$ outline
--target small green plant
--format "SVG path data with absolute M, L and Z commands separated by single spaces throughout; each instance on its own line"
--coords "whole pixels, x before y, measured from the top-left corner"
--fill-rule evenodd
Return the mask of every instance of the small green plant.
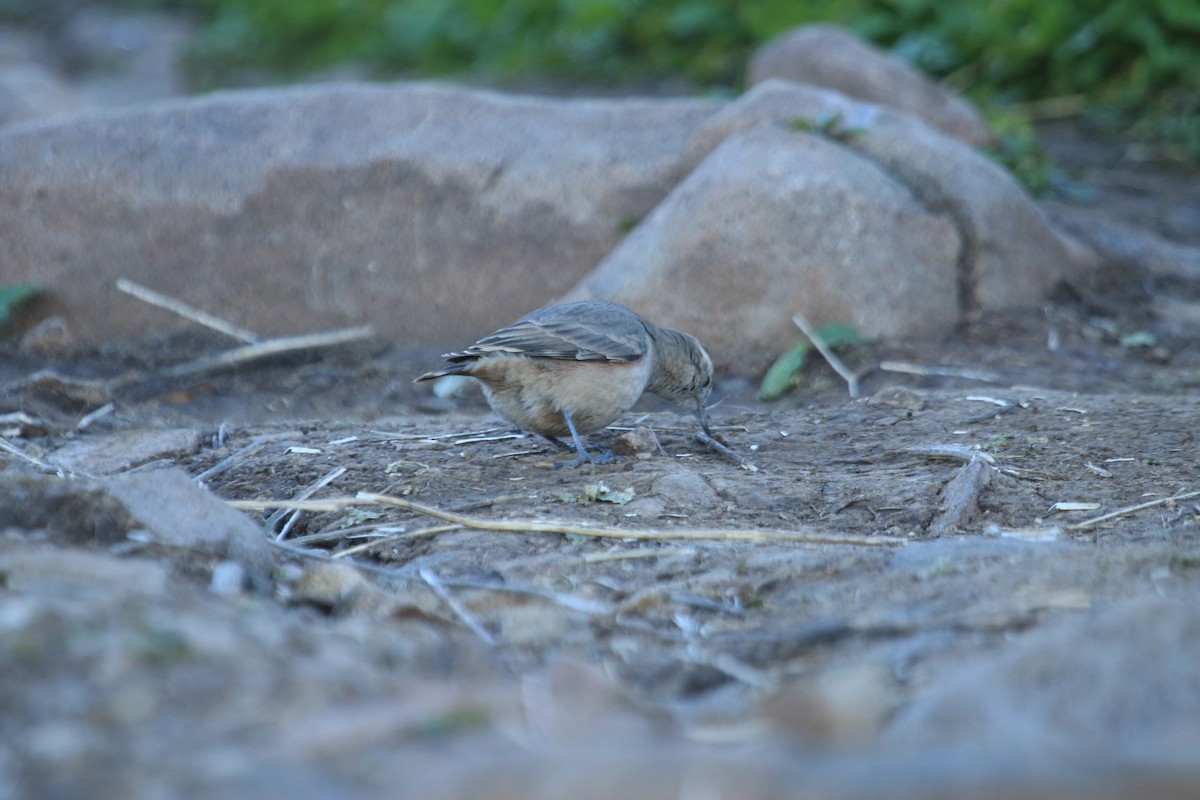
M 758 393 L 758 399 L 765 401 L 777 400 L 797 385 L 811 353 L 816 348 L 808 338 L 803 338 L 775 361 L 765 374 Z M 827 345 L 835 350 L 858 344 L 865 341 L 857 329 L 851 326 L 835 324 L 828 324 L 817 329 L 817 334 Z
M 42 292 L 41 287 L 31 284 L 13 284 L 15 285 L 0 286 L 0 324 L 8 321 L 14 309 L 38 295 Z
M 864 129 L 846 127 L 844 116 L 840 111 L 814 120 L 810 120 L 803 118 L 794 118 L 790 124 L 793 129 L 817 134 L 838 142 L 847 143 L 862 135 Z
M 285 79 L 349 64 L 382 76 L 463 75 L 495 80 L 553 77 L 589 84 L 683 78 L 699 89 L 739 86 L 750 54 L 767 39 L 799 25 L 823 21 L 844 25 L 992 109 L 1037 100 L 1082 99 L 1081 107 L 1127 137 L 1143 142 L 1149 154 L 1200 161 L 1200 4 L 1193 0 L 1081 0 L 1067 4 L 1030 0 L 806 0 L 536 0 L 152 0 L 111 0 L 115 5 L 187 11 L 200 23 L 187 65 L 196 88 L 213 88 L 272 78 Z M 39 0 L 0 0 L 0 20 L 56 25 L 62 3 Z M 1020 167 L 1037 176 L 1037 163 Z
M 1010 171 L 1032 194 L 1041 195 L 1066 182 L 1048 152 L 1039 144 L 1033 124 L 1026 117 L 1012 114 L 998 114 L 990 118 L 990 125 L 996 136 L 996 145 L 983 149 L 987 155 Z

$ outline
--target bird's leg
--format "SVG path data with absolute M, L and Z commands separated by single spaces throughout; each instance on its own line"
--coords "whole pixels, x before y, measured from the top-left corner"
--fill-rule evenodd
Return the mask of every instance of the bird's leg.
M 577 467 L 584 463 L 602 464 L 609 463 L 619 458 L 609 450 L 602 450 L 600 454 L 596 456 L 589 455 L 583 439 L 578 432 L 572 419 L 568 412 L 564 411 L 562 413 L 570 431 L 578 453 L 576 460 L 572 462 L 562 462 L 555 464 L 555 468 L 566 467 Z
M 706 409 L 703 404 L 703 401 L 698 401 L 696 409 L 694 413 L 703 431 L 710 436 L 712 435 L 709 427 L 709 423 Z
M 554 446 L 560 450 L 564 450 L 568 451 L 573 450 L 571 446 L 566 444 L 556 437 L 543 434 L 544 438 L 553 444 Z

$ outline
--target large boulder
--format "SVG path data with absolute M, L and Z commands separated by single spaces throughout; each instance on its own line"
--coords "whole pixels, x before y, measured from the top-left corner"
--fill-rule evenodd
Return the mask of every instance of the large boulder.
M 958 316 L 956 259 L 962 245 L 949 215 L 927 209 L 907 187 L 870 161 L 825 139 L 765 124 L 732 134 L 569 296 L 611 299 L 635 307 L 653 320 L 688 330 L 704 340 L 721 370 L 754 375 L 800 336 L 790 317 L 802 310 L 814 324 L 850 322 L 869 335 L 883 335 L 954 323 Z
M 684 174 L 683 152 L 698 128 L 720 106 L 699 100 L 568 100 L 513 96 L 428 84 L 324 86 L 225 93 L 69 120 L 16 124 L 0 129 L 0 283 L 33 282 L 48 287 L 51 312 L 62 313 L 83 345 L 180 326 L 180 320 L 117 292 L 114 279 L 124 276 L 264 334 L 287 334 L 369 321 L 386 337 L 431 344 L 459 341 L 468 326 L 477 333 L 513 319 L 571 287 L 623 237 L 628 220 L 647 214 Z
M 1093 263 L 1092 254 L 1056 232 L 1009 173 L 964 144 L 899 111 L 856 102 L 831 91 L 768 80 L 709 118 L 692 143 L 690 160 L 699 166 L 599 267 L 566 296 L 604 298 L 624 302 L 659 322 L 686 327 L 711 345 L 718 363 L 747 375 L 763 367 L 798 337 L 791 315 L 800 310 L 813 322 L 851 323 L 872 336 L 905 335 L 958 321 L 982 310 L 1024 307 L 1040 303 L 1055 284 L 1078 274 Z
M 921 118 L 944 133 L 973 145 L 981 145 L 992 141 L 992 134 L 979 112 L 968 102 L 940 86 L 906 63 L 889 55 L 844 29 L 834 25 L 816 24 L 794 29 L 779 35 L 764 45 L 754 54 L 747 68 L 747 84 L 751 86 L 776 78 L 831 89 L 856 99 L 893 107 Z

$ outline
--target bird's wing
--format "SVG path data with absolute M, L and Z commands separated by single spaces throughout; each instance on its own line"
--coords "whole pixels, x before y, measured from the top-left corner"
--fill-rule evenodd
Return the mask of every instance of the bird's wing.
M 447 354 L 445 358 L 451 361 L 463 361 L 504 353 L 532 357 L 587 361 L 635 361 L 645 356 L 649 346 L 646 325 L 637 315 L 625 308 L 611 304 L 585 301 L 540 309 L 482 339 L 464 351 Z

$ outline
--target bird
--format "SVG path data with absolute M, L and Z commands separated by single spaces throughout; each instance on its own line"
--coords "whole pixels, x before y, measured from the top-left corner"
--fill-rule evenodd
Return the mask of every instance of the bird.
M 630 408 L 645 391 L 685 407 L 695 415 L 702 429 L 711 436 L 705 405 L 713 386 L 713 361 L 697 337 L 675 329 L 656 326 L 625 306 L 605 301 L 580 301 L 542 307 L 486 336 L 465 349 L 441 356 L 452 366 L 420 375 L 414 382 L 427 381 L 449 375 L 465 375 L 480 381 L 492 410 L 520 429 L 541 435 L 562 449 L 571 449 L 558 438 L 570 435 L 578 455 L 575 461 L 555 465 L 575 467 L 585 463 L 608 463 L 616 457 L 610 452 L 594 456 L 589 453 L 583 437 L 609 425 Z

